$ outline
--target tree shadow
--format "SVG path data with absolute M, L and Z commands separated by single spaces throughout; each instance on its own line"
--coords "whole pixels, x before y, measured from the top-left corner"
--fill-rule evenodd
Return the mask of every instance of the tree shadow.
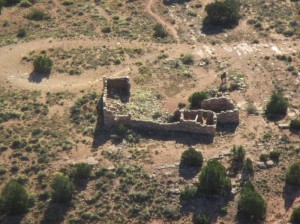
M 44 214 L 43 218 L 40 223 L 43 224 L 56 224 L 63 223 L 65 218 L 65 216 L 70 207 L 69 204 L 62 204 L 51 202 L 48 206 Z
M 273 122 L 277 122 L 284 119 L 286 116 L 287 115 L 282 115 L 270 114 L 266 114 L 266 118 L 270 121 Z
M 187 215 L 191 213 L 196 214 L 204 215 L 209 219 L 211 223 L 216 223 L 217 219 L 226 215 L 226 209 L 225 209 L 231 199 L 231 196 L 210 196 L 200 195 L 193 199 L 187 200 L 180 200 L 182 214 Z
M 300 197 L 300 191 L 299 187 L 293 186 L 294 185 L 285 184 L 283 194 L 285 209 L 287 210 L 292 207 L 292 206 L 294 202 L 297 197 Z
M 226 30 L 234 29 L 234 28 L 238 26 L 238 23 L 234 24 L 230 24 L 226 26 L 214 25 L 211 24 L 204 19 L 203 26 L 202 24 L 201 31 L 202 33 L 209 36 L 214 35 L 215 35 L 226 32 Z
M 39 73 L 34 71 L 32 72 L 31 72 L 29 76 L 28 81 L 32 83 L 41 83 L 43 79 L 49 79 L 50 73 L 51 72 L 45 73 Z
M 22 214 L 24 215 L 14 216 L 9 216 L 3 215 L 5 216 L 0 216 L 0 223 L 3 224 L 17 224 L 21 223 L 23 219 L 26 214 Z
M 179 169 L 179 175 L 185 179 L 185 180 L 189 180 L 194 178 L 199 173 L 201 169 L 201 167 L 189 167 L 185 166 L 181 163 L 180 162 Z
M 236 219 L 237 223 L 242 224 L 261 224 L 265 222 L 262 220 L 248 220 L 250 219 L 238 214 L 236 217 Z

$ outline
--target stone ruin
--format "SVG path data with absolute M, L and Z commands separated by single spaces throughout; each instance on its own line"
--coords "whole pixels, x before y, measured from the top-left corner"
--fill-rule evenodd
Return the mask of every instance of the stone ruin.
M 178 109 L 175 110 L 172 123 L 163 123 L 150 120 L 144 120 L 134 119 L 130 113 L 131 112 L 125 114 L 120 112 L 122 109 L 120 105 L 116 106 L 109 105 L 109 99 L 118 99 L 124 104 L 130 101 L 131 85 L 129 77 L 120 77 L 118 78 L 104 78 L 103 81 L 102 106 L 100 109 L 102 112 L 104 126 L 114 126 L 123 124 L 129 127 L 161 131 L 182 132 L 210 135 L 211 136 L 215 136 L 217 128 L 217 125 L 230 124 L 239 124 L 239 112 L 232 101 L 227 97 L 212 98 L 202 101 L 201 105 L 201 109 L 196 110 Z

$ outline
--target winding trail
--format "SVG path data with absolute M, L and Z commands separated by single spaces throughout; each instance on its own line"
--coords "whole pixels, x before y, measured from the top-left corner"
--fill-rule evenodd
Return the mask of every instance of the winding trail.
M 160 17 L 160 15 L 155 13 L 152 9 L 152 5 L 154 4 L 154 0 L 149 0 L 147 5 L 146 7 L 146 11 L 159 23 L 170 33 L 171 33 L 174 38 L 176 41 L 176 42 L 180 43 L 180 39 L 178 34 L 175 28 Z

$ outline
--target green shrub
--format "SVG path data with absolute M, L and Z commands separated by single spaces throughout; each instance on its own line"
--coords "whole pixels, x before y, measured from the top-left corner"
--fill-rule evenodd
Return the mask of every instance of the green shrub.
M 165 30 L 163 26 L 160 24 L 156 24 L 153 29 L 154 31 L 154 37 L 157 38 L 164 38 L 168 36 L 168 34 Z
M 184 55 L 179 59 L 181 60 L 183 64 L 187 65 L 191 65 L 194 64 L 194 55 L 190 54 L 186 54 Z
M 208 4 L 205 8 L 207 15 L 204 21 L 204 23 L 209 24 L 221 26 L 227 26 L 231 24 L 235 24 L 239 21 L 240 17 L 240 8 L 239 1 L 237 0 L 225 0 L 219 1 L 221 0 L 216 0 L 215 2 Z
M 203 158 L 202 153 L 197 151 L 192 147 L 190 147 L 182 153 L 181 160 L 181 164 L 185 166 L 192 166 L 201 167 L 203 162 Z
M 197 189 L 198 191 L 197 187 L 193 186 L 186 186 L 180 193 L 180 198 L 186 200 L 191 199 L 195 197 L 197 193 Z
M 300 161 L 299 161 L 295 163 L 290 166 L 286 174 L 286 179 L 285 177 L 286 183 L 295 185 L 300 186 Z
M 269 115 L 286 115 L 288 107 L 288 103 L 287 101 L 282 94 L 283 93 L 277 92 L 273 92 L 273 93 L 266 107 L 266 114 Z
M 25 188 L 15 180 L 10 180 L 5 186 L 2 191 L 0 201 L 0 210 L 2 214 L 17 215 L 18 215 L 22 214 L 26 212 L 28 207 L 28 200 L 29 196 Z
M 30 20 L 39 21 L 46 20 L 50 19 L 50 16 L 44 12 L 38 9 L 33 9 L 30 13 L 25 16 L 25 18 L 29 19 Z
M 218 160 L 214 159 L 208 161 L 206 166 L 203 169 L 199 177 L 199 190 L 200 192 L 212 195 L 215 194 L 219 194 L 223 195 L 229 193 L 231 190 L 231 181 L 226 175 L 226 169 Z
M 259 161 L 265 162 L 269 159 L 269 155 L 264 153 L 262 153 L 259 158 L 261 160 Z
M 193 108 L 200 108 L 201 104 L 201 101 L 206 100 L 204 99 L 208 99 L 209 96 L 207 92 L 201 91 L 203 92 L 195 92 L 189 97 L 189 101 L 191 105 L 190 107 Z
M 76 164 L 72 171 L 72 176 L 76 179 L 86 179 L 90 177 L 92 169 L 92 165 L 85 163 L 80 163 Z
M 232 163 L 237 166 L 241 166 L 243 164 L 245 157 L 245 153 L 246 155 L 245 149 L 241 145 L 239 146 L 234 146 L 231 151 L 232 153 Z
M 52 197 L 53 201 L 61 203 L 65 203 L 70 201 L 74 192 L 75 189 L 73 184 L 68 177 L 63 176 L 62 174 L 59 174 L 55 176 L 51 185 L 52 189 Z
M 34 70 L 36 72 L 43 73 L 47 73 L 51 72 L 52 66 L 53 66 L 53 62 L 51 58 L 50 58 L 46 56 L 40 55 L 36 57 L 33 62 Z
M 262 220 L 265 218 L 267 205 L 265 201 L 258 191 L 257 192 L 251 182 L 247 182 L 243 187 L 241 191 L 241 194 L 240 198 L 238 202 L 238 214 L 248 219 L 249 220 L 253 219 L 254 220 Z
M 292 224 L 299 224 L 300 222 L 300 206 L 294 208 L 291 216 L 291 220 Z
M 291 119 L 290 125 L 290 129 L 293 130 L 300 131 L 300 120 L 298 119 L 293 119 L 292 121 Z

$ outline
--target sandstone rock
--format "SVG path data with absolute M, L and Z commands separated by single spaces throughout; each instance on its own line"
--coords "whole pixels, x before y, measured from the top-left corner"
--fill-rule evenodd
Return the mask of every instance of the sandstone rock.
M 266 163 L 267 167 L 271 167 L 275 166 L 275 164 L 272 160 L 268 160 Z
M 281 129 L 289 129 L 289 123 L 280 123 L 282 124 L 278 124 L 278 127 Z

